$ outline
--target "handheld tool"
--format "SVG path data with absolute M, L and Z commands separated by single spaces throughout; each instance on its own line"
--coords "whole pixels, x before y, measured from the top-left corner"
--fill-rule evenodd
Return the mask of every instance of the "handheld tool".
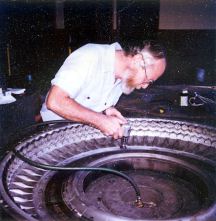
M 124 149 L 128 148 L 126 147 L 128 139 L 130 135 L 131 130 L 131 126 L 127 124 L 125 125 L 123 125 L 123 131 L 124 129 L 123 133 L 123 137 L 121 139 L 121 143 L 120 148 Z

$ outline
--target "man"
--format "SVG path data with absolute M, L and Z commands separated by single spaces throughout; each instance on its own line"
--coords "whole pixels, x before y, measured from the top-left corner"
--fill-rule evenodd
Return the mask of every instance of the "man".
M 91 125 L 97 128 L 106 135 L 112 136 L 116 139 L 122 137 L 123 133 L 122 125 L 127 122 L 118 110 L 113 107 L 117 102 L 122 93 L 129 94 L 135 89 L 147 88 L 147 86 L 159 78 L 164 72 L 166 65 L 165 55 L 162 48 L 156 43 L 152 41 L 145 41 L 140 45 L 128 45 L 123 50 L 118 43 L 109 45 L 91 44 L 87 44 L 75 51 L 67 58 L 55 77 L 51 82 L 52 86 L 47 95 L 46 100 L 41 110 L 41 116 L 44 121 L 51 120 L 67 119 Z

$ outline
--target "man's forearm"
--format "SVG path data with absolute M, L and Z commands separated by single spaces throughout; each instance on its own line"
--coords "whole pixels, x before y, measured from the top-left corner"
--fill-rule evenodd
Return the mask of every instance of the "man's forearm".
M 90 124 L 95 126 L 98 127 L 98 123 L 101 116 L 100 117 L 101 114 L 87 108 L 81 105 L 74 100 L 68 97 L 63 97 L 65 98 L 61 99 L 53 104 L 48 106 L 48 108 L 57 114 L 61 116 L 66 119 L 82 123 Z
M 121 125 L 125 123 L 126 123 L 126 121 L 117 110 L 114 109 L 110 111 L 110 113 L 105 115 L 101 113 L 96 112 L 85 107 L 75 101 L 74 99 L 70 98 L 68 94 L 63 90 L 57 86 L 53 86 L 50 91 L 47 98 L 46 102 L 47 108 L 64 118 L 67 119 L 74 121 L 91 125 L 97 128 L 106 135 L 110 136 L 110 135 L 117 139 L 117 138 L 122 136 L 123 132 Z

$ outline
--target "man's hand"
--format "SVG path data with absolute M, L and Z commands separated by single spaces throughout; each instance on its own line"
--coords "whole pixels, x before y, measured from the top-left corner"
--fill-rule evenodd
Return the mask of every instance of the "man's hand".
M 124 124 L 128 122 L 127 121 L 123 116 L 117 109 L 113 107 L 110 107 L 104 111 L 107 116 L 114 116 L 122 120 L 123 122 L 124 120 Z
M 127 123 L 127 121 L 117 109 L 113 107 L 110 107 L 104 111 L 105 113 L 105 115 L 102 115 L 103 117 L 99 123 L 98 129 L 100 129 L 104 134 L 108 136 L 112 136 L 116 139 L 121 138 L 123 135 L 123 130 L 122 125 Z
M 108 136 L 112 136 L 115 139 L 121 138 L 123 135 L 123 129 L 122 125 L 126 123 L 126 120 L 124 118 L 122 119 L 115 116 L 110 116 L 102 114 L 101 113 L 101 117 L 100 121 L 97 122 L 97 128 L 103 133 Z

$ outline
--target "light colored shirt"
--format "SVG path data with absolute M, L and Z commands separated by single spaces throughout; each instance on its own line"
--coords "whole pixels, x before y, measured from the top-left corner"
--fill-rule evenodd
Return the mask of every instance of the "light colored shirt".
M 114 71 L 115 53 L 116 50 L 121 50 L 121 46 L 117 43 L 114 43 L 110 45 L 94 44 L 88 44 L 83 46 L 72 53 L 68 57 L 57 73 L 54 79 L 51 81 L 52 85 L 56 85 L 69 94 L 70 98 L 74 99 L 77 102 L 85 107 L 95 111 L 100 112 L 116 104 L 118 101 L 122 93 L 122 87 L 120 79 L 115 79 Z M 53 120 L 57 120 L 62 119 L 62 117 L 47 109 L 46 104 L 44 103 L 40 112 L 42 117 L 43 121 Z

